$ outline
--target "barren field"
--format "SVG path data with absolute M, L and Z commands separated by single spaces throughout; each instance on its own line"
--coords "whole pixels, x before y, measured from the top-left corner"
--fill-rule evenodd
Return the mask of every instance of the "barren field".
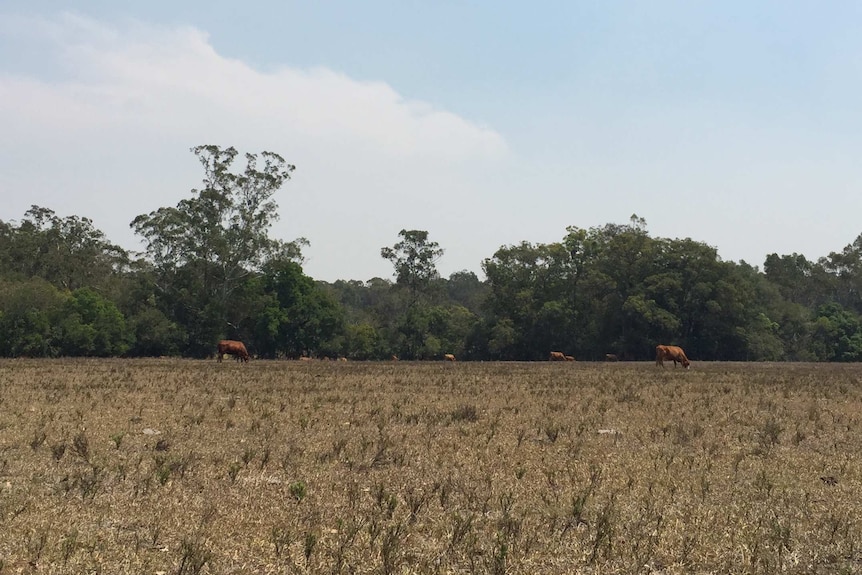
M 0 573 L 182 573 L 511 573 L 862 573 L 862 470 L 860 466 L 862 365 L 695 363 L 690 372 L 643 363 L 249 362 L 167 360 L 0 360 Z

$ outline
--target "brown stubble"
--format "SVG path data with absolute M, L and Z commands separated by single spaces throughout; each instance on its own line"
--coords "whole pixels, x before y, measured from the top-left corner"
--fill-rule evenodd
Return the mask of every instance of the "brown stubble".
M 186 360 L 117 360 L 0 361 L 0 572 L 224 573 L 243 572 L 385 573 L 690 572 L 859 572 L 859 527 L 860 367 L 853 365 L 697 363 L 691 371 L 657 368 L 650 363 L 252 362 L 246 365 Z

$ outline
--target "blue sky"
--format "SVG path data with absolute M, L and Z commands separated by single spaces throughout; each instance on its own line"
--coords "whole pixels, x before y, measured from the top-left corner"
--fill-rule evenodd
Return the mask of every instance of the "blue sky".
M 141 247 L 127 225 L 136 215 L 176 203 L 201 182 L 201 170 L 188 148 L 200 144 L 234 145 L 243 152 L 276 151 L 298 167 L 294 177 L 277 196 L 281 216 L 272 233 L 281 239 L 308 238 L 306 273 L 323 280 L 391 277 L 391 264 L 379 257 L 380 247 L 395 244 L 400 229 L 425 229 L 447 252 L 437 265 L 443 276 L 465 268 L 480 274 L 480 262 L 504 244 L 559 241 L 569 225 L 585 228 L 644 217 L 653 236 L 691 238 L 715 246 L 723 259 L 761 265 L 767 253 L 801 253 L 812 259 L 840 250 L 862 232 L 861 155 L 862 5 L 850 2 L 436 2 L 147 2 L 135 7 L 108 1 L 49 2 L 6 0 L 0 7 L 0 123 L 6 135 L 0 141 L 0 220 L 18 220 L 32 203 L 89 218 L 114 241 L 131 250 Z

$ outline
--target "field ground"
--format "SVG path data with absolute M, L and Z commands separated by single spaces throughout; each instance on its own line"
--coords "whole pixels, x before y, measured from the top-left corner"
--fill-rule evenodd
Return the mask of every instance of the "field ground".
M 695 363 L 690 372 L 643 363 L 253 362 L 245 365 L 211 360 L 0 360 L 0 573 L 441 573 L 862 573 L 862 420 L 862 365 Z

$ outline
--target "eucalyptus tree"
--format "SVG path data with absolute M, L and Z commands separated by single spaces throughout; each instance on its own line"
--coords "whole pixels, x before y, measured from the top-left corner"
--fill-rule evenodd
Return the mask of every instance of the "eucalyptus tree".
M 403 239 L 391 247 L 381 247 L 381 257 L 393 263 L 395 270 L 396 282 L 398 286 L 406 287 L 410 293 L 411 303 L 415 303 L 426 290 L 434 279 L 439 277 L 436 267 L 436 262 L 443 256 L 444 252 L 437 242 L 429 241 L 427 231 L 402 229 L 398 235 Z
M 122 248 L 109 242 L 103 233 L 95 227 L 89 218 L 76 216 L 60 217 L 51 209 L 34 205 L 24 215 L 19 224 L 0 222 L 0 274 L 21 279 L 42 278 L 60 289 L 73 291 L 82 287 L 92 287 L 108 292 L 128 265 L 128 255 Z
M 208 353 L 213 341 L 225 335 L 239 336 L 239 325 L 249 314 L 250 304 L 244 296 L 244 286 L 271 258 L 301 260 L 301 248 L 308 243 L 303 239 L 285 243 L 269 236 L 270 227 L 278 219 L 277 204 L 273 196 L 290 178 L 295 168 L 276 153 L 245 154 L 245 169 L 239 173 L 231 170 L 239 154 L 236 149 L 207 145 L 192 148 L 204 169 L 203 185 L 173 207 L 163 207 L 135 218 L 130 225 L 146 242 L 146 255 L 154 266 L 157 292 L 170 316 L 186 327 L 189 339 L 187 352 L 197 355 Z
M 393 246 L 381 248 L 381 257 L 393 263 L 396 280 L 394 287 L 397 293 L 406 295 L 406 301 L 401 308 L 399 330 L 404 339 L 393 344 L 404 358 L 416 358 L 437 353 L 436 344 L 426 347 L 433 321 L 429 314 L 431 307 L 429 296 L 435 280 L 439 278 L 435 263 L 443 256 L 444 251 L 437 242 L 430 241 L 428 232 L 423 230 L 410 230 L 402 229 L 398 235 L 402 239 Z

